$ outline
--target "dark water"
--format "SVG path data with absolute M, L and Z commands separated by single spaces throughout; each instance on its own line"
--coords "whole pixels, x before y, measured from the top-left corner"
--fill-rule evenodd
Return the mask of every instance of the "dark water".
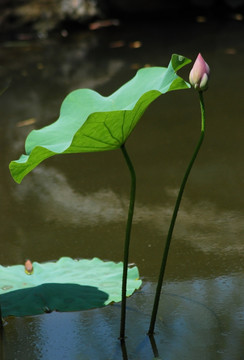
M 96 257 L 116 261 L 122 260 L 124 236 L 130 183 L 129 175 L 120 150 L 96 154 L 68 155 L 53 157 L 44 162 L 18 185 L 12 180 L 8 170 L 8 163 L 24 152 L 24 139 L 30 131 L 57 120 L 62 99 L 73 89 L 87 87 L 108 95 L 133 76 L 137 68 L 146 65 L 167 66 L 172 53 L 178 53 L 194 59 L 200 51 L 211 67 L 211 84 L 205 97 L 207 118 L 206 137 L 186 189 L 175 230 L 166 271 L 164 288 L 160 304 L 155 339 L 157 349 L 152 346 L 147 335 L 154 294 L 164 243 L 178 188 L 188 162 L 199 137 L 200 115 L 197 94 L 190 90 L 172 93 L 162 96 L 148 109 L 126 144 L 137 173 L 138 187 L 130 257 L 130 262 L 137 263 L 143 282 L 142 289 L 128 299 L 127 336 L 127 358 L 142 360 L 157 358 L 166 359 L 232 360 L 244 358 L 244 190 L 243 143 L 244 123 L 244 71 L 244 23 L 234 20 L 199 23 L 187 21 L 173 24 L 136 24 L 84 32 L 63 38 L 59 36 L 44 40 L 28 42 L 8 42 L 1 44 L 0 65 L 1 87 L 10 86 L 0 99 L 0 194 L 1 204 L 0 221 L 1 265 L 21 264 L 27 258 L 41 262 L 66 256 L 82 258 Z M 2 359 L 122 359 L 122 351 L 117 339 L 119 332 L 120 304 L 101 309 L 74 313 L 54 313 L 34 317 L 6 319 L 1 345 Z M 187 79 L 190 66 L 180 74 Z

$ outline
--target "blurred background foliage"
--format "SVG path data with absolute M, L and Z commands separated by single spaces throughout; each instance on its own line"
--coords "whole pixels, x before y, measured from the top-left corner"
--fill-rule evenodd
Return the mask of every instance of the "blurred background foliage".
M 185 18 L 198 15 L 216 17 L 225 17 L 231 15 L 233 11 L 242 13 L 244 6 L 244 0 L 177 0 L 173 1 L 159 0 L 135 0 L 131 1 L 127 0 L 1 0 L 0 5 L 0 37 L 13 36 L 22 40 L 23 37 L 34 36 L 44 37 L 51 32 L 66 27 L 88 27 L 107 26 L 111 23 L 104 20 L 114 18 L 126 20 L 133 19 L 135 20 L 149 18 L 159 21 L 169 18 Z M 95 20 L 104 22 L 90 25 Z

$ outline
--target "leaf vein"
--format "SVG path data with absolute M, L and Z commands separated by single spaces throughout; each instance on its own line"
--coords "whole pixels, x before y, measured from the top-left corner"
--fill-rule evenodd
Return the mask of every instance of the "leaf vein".
M 123 114 L 122 129 L 121 127 L 122 137 L 122 141 L 124 144 L 125 138 L 124 137 L 124 133 L 125 119 L 126 111 L 124 111 Z
M 115 145 L 112 143 L 106 142 L 96 138 L 90 135 L 88 135 L 84 133 L 82 135 L 90 139 L 106 145 L 113 146 Z
M 116 141 L 118 142 L 119 145 L 120 143 L 119 139 L 114 136 L 111 130 L 108 126 L 104 120 L 104 125 L 107 130 L 112 138 Z
M 142 103 L 140 103 L 138 108 L 134 115 L 133 119 L 130 124 L 129 131 L 130 134 L 132 126 L 133 125 L 137 114 L 145 101 L 146 100 L 142 101 L 140 102 Z

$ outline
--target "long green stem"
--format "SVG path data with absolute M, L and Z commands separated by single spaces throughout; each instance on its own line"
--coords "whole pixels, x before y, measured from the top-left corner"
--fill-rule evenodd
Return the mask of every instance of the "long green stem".
M 126 299 L 127 277 L 128 267 L 129 251 L 130 239 L 132 223 L 133 218 L 134 208 L 136 189 L 136 175 L 131 161 L 124 144 L 121 147 L 122 152 L 130 172 L 131 176 L 131 182 L 130 199 L 126 229 L 124 249 L 123 273 L 122 286 L 122 293 L 121 316 L 120 339 L 120 340 L 124 342 L 125 334 L 126 309 Z
M 203 141 L 205 132 L 205 110 L 203 97 L 203 93 L 199 92 L 200 105 L 201 113 L 201 133 L 200 138 L 196 147 L 192 158 L 188 166 L 182 181 L 179 191 L 171 221 L 167 237 L 164 251 L 161 266 L 157 285 L 154 302 L 148 334 L 151 335 L 154 333 L 156 319 L 161 292 L 165 271 L 171 241 L 174 228 L 178 212 L 183 194 L 190 172 L 197 156 Z

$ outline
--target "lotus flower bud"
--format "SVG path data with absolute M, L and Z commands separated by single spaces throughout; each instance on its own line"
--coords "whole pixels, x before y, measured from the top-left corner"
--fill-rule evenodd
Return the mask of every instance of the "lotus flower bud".
M 32 263 L 28 258 L 25 263 L 25 272 L 27 275 L 31 275 L 33 272 L 33 270 L 34 272 Z
M 207 90 L 208 86 L 208 81 L 210 73 L 210 69 L 208 65 L 204 60 L 200 53 L 199 53 L 197 58 L 190 73 L 189 78 L 190 83 L 196 90 L 201 91 Z

